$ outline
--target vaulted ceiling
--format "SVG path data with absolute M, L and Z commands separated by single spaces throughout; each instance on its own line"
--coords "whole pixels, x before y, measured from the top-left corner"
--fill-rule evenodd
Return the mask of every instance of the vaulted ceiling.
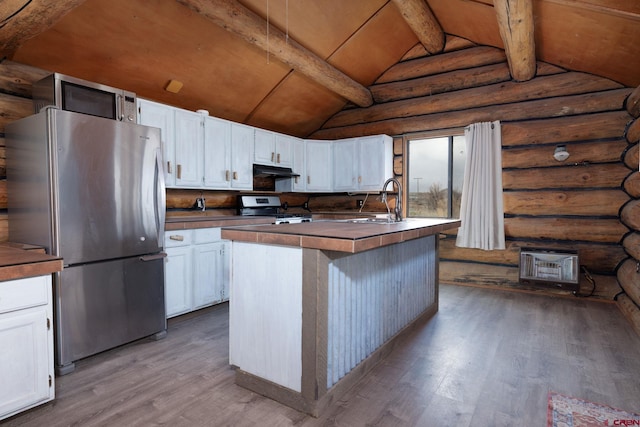
M 438 55 L 444 35 L 461 37 L 472 42 L 506 49 L 514 77 L 519 67 L 536 60 L 605 77 L 631 87 L 640 86 L 640 2 L 635 0 L 442 0 L 58 0 L 3 0 L 0 4 L 0 54 L 14 61 L 137 92 L 138 96 L 192 110 L 205 109 L 215 116 L 299 136 L 308 136 L 333 115 L 350 104 L 367 105 L 368 86 L 410 51 L 426 55 Z M 172 79 L 183 84 L 177 94 L 164 90 Z

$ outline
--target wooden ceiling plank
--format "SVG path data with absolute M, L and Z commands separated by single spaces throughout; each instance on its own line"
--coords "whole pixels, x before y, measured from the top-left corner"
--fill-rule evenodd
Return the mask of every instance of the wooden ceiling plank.
M 437 20 L 424 0 L 392 0 L 407 23 L 419 40 L 429 54 L 434 54 L 442 52 L 444 48 L 446 39 L 442 28 Z
M 275 27 L 266 23 L 261 17 L 234 0 L 177 0 L 181 3 L 202 15 L 217 25 L 239 36 L 248 42 L 264 50 L 289 66 L 337 94 L 362 107 L 370 106 L 373 102 L 372 96 L 369 90 L 320 58 Z
M 494 0 L 494 5 L 501 37 L 504 43 L 507 58 L 512 77 L 515 81 L 526 81 L 532 79 L 535 75 L 536 67 L 533 8 L 532 0 Z
M 24 2 L 16 2 L 16 8 L 9 17 L 0 23 L 0 54 L 10 56 L 25 41 L 47 30 L 51 27 L 66 14 L 84 2 L 86 0 L 58 0 L 54 2 L 44 1 L 34 1 L 25 5 Z

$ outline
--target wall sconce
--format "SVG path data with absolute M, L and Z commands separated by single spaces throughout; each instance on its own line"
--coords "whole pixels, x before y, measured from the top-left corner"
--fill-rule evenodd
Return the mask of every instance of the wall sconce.
M 568 158 L 570 154 L 567 150 L 565 145 L 557 145 L 555 149 L 553 156 L 555 160 L 559 161 L 563 161 L 567 159 Z

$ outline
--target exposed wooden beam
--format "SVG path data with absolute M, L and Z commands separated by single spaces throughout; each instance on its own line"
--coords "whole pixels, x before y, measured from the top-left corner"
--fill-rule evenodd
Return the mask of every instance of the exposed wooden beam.
M 444 32 L 439 23 L 424 0 L 393 0 L 393 2 L 399 10 L 407 23 L 429 54 L 434 54 L 442 52 L 444 48 L 446 39 Z
M 533 9 L 532 0 L 493 0 L 501 37 L 505 46 L 505 50 L 512 78 L 517 81 L 526 81 L 531 79 L 535 76 L 536 68 Z
M 276 58 L 321 85 L 361 107 L 366 107 L 373 104 L 372 96 L 369 90 L 316 55 L 286 35 L 280 30 L 270 25 L 261 17 L 242 5 L 237 0 L 177 0 L 221 27 L 241 37 L 248 42 L 268 52 Z
M 65 15 L 76 7 L 83 3 L 86 0 L 58 0 L 54 1 L 42 0 L 32 0 L 31 2 L 23 0 L 13 0 L 9 1 L 3 1 L 0 10 L 2 12 L 0 24 L 0 54 L 4 56 L 9 56 L 25 41 L 47 30 Z

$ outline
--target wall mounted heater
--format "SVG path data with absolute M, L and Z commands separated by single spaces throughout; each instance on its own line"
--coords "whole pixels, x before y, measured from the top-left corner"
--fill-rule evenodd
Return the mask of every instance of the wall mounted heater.
M 556 250 L 536 248 L 521 248 L 520 255 L 520 268 L 519 277 L 520 283 L 526 284 L 539 285 L 575 291 L 579 291 L 579 260 L 577 251 Z

